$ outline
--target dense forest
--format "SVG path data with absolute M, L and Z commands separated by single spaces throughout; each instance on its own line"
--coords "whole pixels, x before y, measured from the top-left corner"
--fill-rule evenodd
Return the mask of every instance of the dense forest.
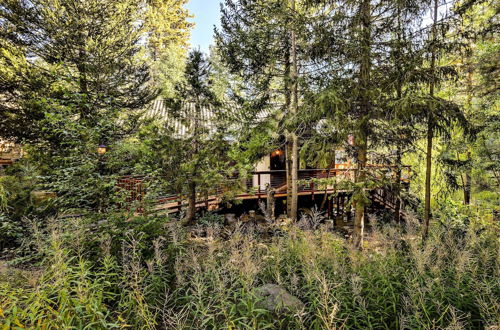
M 499 1 L 489 0 L 224 0 L 220 5 L 220 22 L 214 30 L 214 42 L 207 54 L 189 44 L 194 17 L 186 8 L 189 0 L 1 0 L 0 7 L 0 324 L 3 329 L 347 329 L 500 329 L 500 86 Z M 216 1 L 207 1 L 207 6 L 219 6 Z

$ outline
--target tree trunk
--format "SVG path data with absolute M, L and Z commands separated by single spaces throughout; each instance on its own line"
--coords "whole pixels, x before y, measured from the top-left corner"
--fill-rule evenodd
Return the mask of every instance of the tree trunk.
M 289 217 L 291 213 L 292 197 L 292 152 L 292 137 L 290 132 L 286 132 L 285 153 L 286 161 L 285 159 L 286 171 L 286 204 L 287 208 L 286 213 Z M 285 100 L 285 107 L 286 111 L 290 111 L 291 103 L 291 66 L 290 49 L 286 49 L 284 62 L 285 62 L 284 78 Z
M 394 188 L 395 201 L 395 205 L 394 218 L 395 223 L 400 223 L 401 217 L 401 189 L 402 167 L 402 155 L 400 142 L 399 139 L 396 143 L 396 167 L 397 165 L 396 174 L 396 180 Z M 397 39 L 398 37 L 397 49 L 396 66 L 398 74 L 396 90 L 397 96 L 397 100 L 401 100 L 402 96 L 403 80 L 402 63 L 402 45 L 401 47 L 402 38 L 401 7 L 401 3 L 397 3 Z
M 400 223 L 401 219 L 401 186 L 402 172 L 401 155 L 401 151 L 399 145 L 397 148 L 396 164 L 397 168 L 396 176 L 395 189 L 394 193 L 395 195 L 395 208 L 394 217 L 395 223 Z
M 183 225 L 192 225 L 194 222 L 195 217 L 196 213 L 196 184 L 194 181 L 190 181 L 188 185 L 188 205 L 185 218 L 184 217 Z
M 464 182 L 464 205 L 470 205 L 471 197 L 471 173 L 472 169 L 471 162 L 471 155 L 470 146 L 466 147 L 470 150 L 467 150 L 467 165 Z M 467 71 L 467 109 L 469 113 L 472 113 L 473 84 L 472 75 L 473 68 L 472 61 L 472 53 L 469 57 Z
M 368 131 L 368 122 L 371 111 L 371 105 L 369 92 L 370 88 L 371 64 L 371 5 L 370 0 L 363 0 L 360 6 L 361 26 L 361 47 L 360 70 L 359 74 L 360 98 L 359 131 L 357 138 L 355 142 L 357 153 L 357 169 L 355 179 L 355 183 L 362 183 L 366 182 L 366 174 L 365 170 L 367 161 Z M 358 248 L 362 248 L 364 233 L 365 205 L 361 196 L 357 196 L 355 203 L 354 235 L 353 239 L 354 245 Z M 363 188 L 359 193 L 364 194 Z
M 196 214 L 196 182 L 194 181 L 198 174 L 200 144 L 199 135 L 198 137 L 199 129 L 199 122 L 201 111 L 200 100 L 198 96 L 196 96 L 195 103 L 195 111 L 193 127 L 192 156 L 195 162 L 194 166 L 193 171 L 190 176 L 190 179 L 188 183 L 188 206 L 183 225 L 192 225 L 194 222 Z
M 433 127 L 431 122 L 431 118 L 428 118 L 427 139 L 426 164 L 425 192 L 424 218 L 424 228 L 423 237 L 426 238 L 428 234 L 430 220 L 431 194 L 431 182 L 432 160 L 433 134 Z
M 428 109 L 427 128 L 427 141 L 426 164 L 425 196 L 424 215 L 424 225 L 423 238 L 426 239 L 428 235 L 429 230 L 431 207 L 431 182 L 432 160 L 432 150 L 434 129 L 433 116 L 433 109 Z M 435 46 L 432 46 L 431 53 L 431 79 L 429 89 L 430 97 L 434 98 L 435 80 L 435 73 L 436 59 Z M 435 42 L 437 31 L 436 29 L 438 12 L 438 0 L 434 0 L 434 11 L 433 16 L 432 37 L 434 42 Z
M 365 173 L 367 158 L 367 138 L 363 128 L 361 128 L 360 137 L 357 142 L 357 168 L 355 180 L 356 183 L 362 183 L 366 182 L 366 171 Z M 355 211 L 354 228 L 354 245 L 358 248 L 362 248 L 364 235 L 365 204 L 359 197 L 354 204 Z M 362 194 L 365 192 L 361 191 L 360 193 Z
M 327 169 L 327 181 L 330 177 L 331 169 L 334 168 L 335 170 L 336 157 L 336 153 L 334 149 L 333 152 L 333 161 L 331 162 L 330 163 Z M 324 196 L 321 205 L 320 210 L 323 210 L 325 207 L 326 203 L 328 199 L 328 185 L 326 185 L 324 192 Z
M 295 126 L 291 134 L 292 140 L 292 144 L 291 148 L 292 154 L 292 166 L 291 170 L 292 178 L 291 203 L 289 217 L 293 220 L 297 220 L 298 206 L 298 189 L 299 151 L 298 153 L 299 145 L 298 138 Z M 291 112 L 294 122 L 296 122 L 298 111 L 298 72 L 297 63 L 296 40 L 296 35 L 294 27 L 292 25 L 291 34 L 291 57 L 292 61 L 291 70 L 292 95 L 291 104 Z M 295 15 L 296 5 L 295 0 L 291 0 L 291 4 L 292 14 Z
M 468 167 L 466 170 L 464 181 L 464 204 L 466 205 L 470 205 L 471 199 L 471 171 L 470 167 L 471 157 L 471 153 L 469 150 L 467 153 L 467 157 Z
M 292 150 L 292 179 L 291 200 L 290 213 L 289 217 L 293 220 L 297 220 L 298 206 L 298 183 L 299 179 L 298 174 L 298 167 L 299 163 L 298 158 L 298 139 L 296 134 L 293 134 L 292 139 L 293 137 Z
M 287 198 L 286 202 L 287 210 L 287 215 L 289 216 L 291 215 L 292 195 L 292 145 L 290 136 L 287 136 L 286 149 L 286 178 Z
M 267 195 L 266 212 L 266 220 L 269 221 L 274 222 L 275 218 L 275 190 L 269 185 L 268 184 L 266 191 Z

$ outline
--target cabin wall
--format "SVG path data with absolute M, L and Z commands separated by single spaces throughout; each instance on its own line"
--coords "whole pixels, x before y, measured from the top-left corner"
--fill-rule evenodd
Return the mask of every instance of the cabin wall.
M 270 171 L 270 155 L 265 155 L 255 166 L 255 170 L 256 172 L 263 171 Z M 266 185 L 271 183 L 271 178 L 270 174 L 261 174 L 260 177 L 260 188 L 265 191 Z M 253 179 L 253 187 L 255 188 L 259 187 L 258 180 L 258 176 L 254 174 Z

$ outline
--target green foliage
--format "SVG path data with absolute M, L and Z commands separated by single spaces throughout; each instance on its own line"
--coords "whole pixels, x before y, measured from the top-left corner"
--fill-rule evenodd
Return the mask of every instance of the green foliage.
M 492 1 L 457 1 L 452 18 L 462 17 L 460 25 L 446 17 L 430 30 L 421 26 L 429 1 L 296 1 L 296 11 L 284 0 L 226 0 L 222 8 L 222 28 L 216 33 L 218 47 L 208 60 L 197 50 L 186 57 L 186 39 L 190 26 L 184 0 L 49 0 L 27 1 L 5 0 L 0 7 L 0 135 L 24 142 L 25 158 L 0 176 L 0 251 L 15 262 L 32 267 L 22 271 L 0 262 L 0 323 L 7 328 L 43 328 L 314 329 L 386 329 L 485 328 L 498 326 L 500 311 L 499 228 L 493 217 L 498 208 L 499 152 L 497 43 L 494 36 Z M 343 147 L 343 153 L 365 163 L 366 151 L 374 151 L 367 162 L 411 163 L 416 174 L 412 179 L 410 194 L 423 194 L 424 161 L 415 151 L 424 146 L 421 134 L 430 127 L 438 135 L 433 166 L 433 220 L 429 237 L 422 242 L 419 222 L 408 215 L 405 224 L 387 225 L 370 216 L 371 229 L 361 252 L 316 220 L 308 231 L 302 231 L 300 222 L 260 233 L 251 222 L 224 227 L 224 215 L 209 212 L 202 215 L 189 233 L 167 216 L 138 214 L 138 205 L 125 205 L 125 193 L 116 187 L 122 175 L 144 175 L 145 200 L 139 205 L 147 210 L 158 195 L 175 192 L 189 199 L 193 219 L 197 201 L 221 188 L 236 192 L 259 159 L 283 144 L 283 135 L 294 131 L 300 139 L 302 165 L 332 167 L 336 149 Z M 352 192 L 348 206 L 355 203 L 359 211 L 370 202 L 370 190 L 393 183 L 386 173 L 364 168 L 355 179 L 337 177 L 313 180 L 317 187 L 331 186 Z M 274 313 L 261 308 L 255 288 L 271 283 L 280 285 L 306 305 L 303 311 Z M 168 121 L 144 118 L 142 111 L 159 92 L 165 99 Z M 291 30 L 296 38 L 299 69 L 297 115 L 291 115 L 293 90 Z M 456 189 L 466 190 L 472 181 L 473 204 L 463 205 Z M 99 144 L 108 146 L 105 154 L 96 153 Z M 427 85 L 436 87 L 435 95 L 426 94 Z M 427 58 L 439 55 L 442 60 L 435 62 Z
M 427 241 L 423 243 L 415 225 L 409 224 L 403 228 L 376 224 L 363 252 L 352 249 L 342 238 L 323 230 L 303 232 L 293 227 L 284 235 L 263 239 L 238 229 L 233 230 L 229 239 L 209 236 L 206 241 L 185 241 L 183 232 L 177 228 L 145 225 L 146 219 L 138 218 L 119 225 L 123 234 L 115 237 L 116 232 L 96 229 L 93 221 L 78 219 L 53 224 L 42 246 L 46 258 L 41 272 L 35 274 L 28 284 L 17 286 L 0 279 L 0 319 L 3 324 L 31 327 L 81 327 L 85 324 L 97 328 L 123 327 L 146 328 L 287 328 L 291 329 L 360 328 L 443 328 L 448 327 L 483 328 L 497 324 L 500 310 L 498 302 L 499 277 L 497 228 L 488 219 L 479 219 L 471 212 L 468 225 L 452 230 L 449 224 L 434 225 Z M 305 309 L 295 314 L 285 312 L 274 314 L 261 308 L 254 288 L 267 283 L 277 283 L 305 303 Z M 220 225 L 208 221 L 203 225 L 209 228 Z M 114 249 L 121 246 L 123 253 L 120 257 Z M 89 249 L 86 242 L 99 242 Z M 461 215 L 447 212 L 447 216 L 453 217 Z M 110 223 L 120 222 L 111 216 Z M 99 224 L 110 229 L 112 224 Z
M 207 226 L 214 225 L 214 226 L 219 225 L 223 225 L 224 223 L 224 216 L 216 213 L 208 212 L 198 219 L 197 223 L 201 225 Z
M 118 111 L 140 109 L 154 95 L 146 85 L 149 78 L 149 67 L 139 55 L 141 49 L 140 40 L 144 32 L 136 22 L 140 11 L 139 1 L 109 1 L 105 3 L 101 1 L 57 0 L 38 1 L 33 3 L 8 0 L 0 10 L 2 21 L 2 42 L 12 47 L 20 58 L 6 60 L 6 72 L 24 70 L 26 74 L 19 76 L 6 74 L 7 85 L 2 87 L 1 91 L 17 107 L 7 108 L 2 113 L 12 123 L 11 129 L 5 128 L 1 133 L 3 137 L 24 138 L 48 141 L 57 145 L 65 140 L 63 125 L 51 128 L 63 130 L 48 135 L 46 122 L 33 120 L 49 119 L 49 123 L 60 122 L 58 116 L 64 116 L 65 123 L 78 122 L 72 124 L 92 127 L 100 117 L 108 118 L 108 123 L 117 118 Z M 23 129 L 19 122 L 36 125 L 33 130 L 28 126 Z M 27 60 L 23 56 L 32 57 L 34 60 Z M 15 84 L 13 88 L 9 88 L 10 84 Z
M 21 162 L 10 168 L 6 176 L 0 176 L 0 251 L 7 252 L 5 249 L 17 248 L 25 241 L 32 238 L 30 231 L 31 222 L 46 218 L 56 213 L 56 207 L 54 197 L 45 195 L 45 197 L 43 192 L 37 190 L 38 186 L 38 179 L 33 167 L 27 162 Z M 31 252 L 29 250 L 24 249 L 18 252 L 22 254 Z

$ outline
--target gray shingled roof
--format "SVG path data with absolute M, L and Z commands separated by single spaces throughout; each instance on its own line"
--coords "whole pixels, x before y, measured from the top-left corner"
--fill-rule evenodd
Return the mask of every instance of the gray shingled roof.
M 215 121 L 217 117 L 212 107 L 204 107 L 198 112 L 193 102 L 188 103 L 184 103 L 179 111 L 169 111 L 167 103 L 164 99 L 159 98 L 153 101 L 149 109 L 146 113 L 146 117 L 156 119 L 163 122 L 176 134 L 180 137 L 184 137 L 188 136 L 192 133 L 196 121 L 200 128 L 201 127 L 211 132 L 215 127 Z
M 179 111 L 169 111 L 167 102 L 160 97 L 152 102 L 146 113 L 146 117 L 156 119 L 166 123 L 167 126 L 180 137 L 188 137 L 192 132 L 195 121 L 196 118 L 198 125 L 211 132 L 216 128 L 217 120 L 220 119 L 221 113 L 217 114 L 213 108 L 209 106 L 202 108 L 198 114 L 196 110 L 195 105 L 193 102 L 183 104 L 183 108 Z M 271 110 L 263 110 L 256 115 L 254 120 L 256 122 L 264 120 L 272 115 Z M 238 130 L 238 126 L 244 125 L 244 121 L 239 122 L 235 119 L 232 123 L 234 129 Z M 228 109 L 229 113 L 224 113 L 224 116 L 230 116 L 231 111 L 235 111 L 236 107 Z

